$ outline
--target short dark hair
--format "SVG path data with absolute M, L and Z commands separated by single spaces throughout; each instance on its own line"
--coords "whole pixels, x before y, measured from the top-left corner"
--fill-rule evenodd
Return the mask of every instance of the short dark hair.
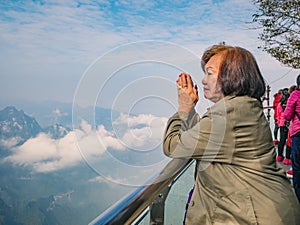
M 253 55 L 247 50 L 243 48 L 239 47 L 235 47 L 223 45 L 214 45 L 204 52 L 201 59 L 201 64 L 203 71 L 206 64 L 214 55 L 221 54 L 223 58 L 220 66 L 220 70 L 218 76 L 218 81 L 221 86 L 222 91 L 225 96 L 232 94 L 239 96 L 244 96 L 244 95 L 259 99 L 265 94 L 266 85 L 258 66 L 256 61 Z
M 300 74 L 299 74 L 296 81 L 298 86 L 300 85 Z

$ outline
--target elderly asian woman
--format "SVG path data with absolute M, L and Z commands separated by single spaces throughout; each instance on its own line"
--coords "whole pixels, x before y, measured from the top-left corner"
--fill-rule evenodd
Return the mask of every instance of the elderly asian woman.
M 215 45 L 206 50 L 203 55 L 201 61 L 202 68 L 205 74 L 202 80 L 204 97 L 214 103 L 201 118 L 197 113 L 194 108 L 198 101 L 198 88 L 193 82 L 189 74 L 182 73 L 176 82 L 178 89 L 178 110 L 168 121 L 164 138 L 163 148 L 166 155 L 173 158 L 194 158 L 196 161 L 194 190 L 186 214 L 185 224 L 244 225 L 248 224 L 277 225 L 300 225 L 300 207 L 291 185 L 282 167 L 276 163 L 276 154 L 269 125 L 264 115 L 261 98 L 265 92 L 265 83 L 254 56 L 245 48 L 222 45 Z

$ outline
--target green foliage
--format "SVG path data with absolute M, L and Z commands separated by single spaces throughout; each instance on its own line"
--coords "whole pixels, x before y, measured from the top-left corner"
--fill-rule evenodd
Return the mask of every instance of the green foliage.
M 261 25 L 262 31 L 258 37 L 265 43 L 260 48 L 267 52 L 277 59 L 277 60 L 286 65 L 293 68 L 298 69 L 300 68 L 300 0 L 253 0 L 253 2 L 257 7 L 257 13 L 252 15 L 252 23 L 256 23 Z

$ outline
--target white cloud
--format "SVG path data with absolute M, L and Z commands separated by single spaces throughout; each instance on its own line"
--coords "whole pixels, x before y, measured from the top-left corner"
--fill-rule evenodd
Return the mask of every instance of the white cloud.
M 22 145 L 13 149 L 13 154 L 5 158 L 4 161 L 8 161 L 20 165 L 31 166 L 38 172 L 44 172 L 51 171 L 63 168 L 65 166 L 69 166 L 81 158 L 80 152 L 76 149 L 76 145 L 73 132 L 71 132 L 63 138 L 59 140 L 53 140 L 47 135 L 43 133 L 39 134 L 37 137 L 30 139 Z
M 116 179 L 115 177 L 107 176 L 106 177 L 102 176 L 96 176 L 96 177 L 89 179 L 88 182 L 95 183 L 106 183 L 111 184 L 111 182 L 120 184 L 124 184 L 128 183 L 128 179 L 127 181 L 126 178 L 122 179 Z
M 120 139 L 124 145 L 131 149 L 142 151 L 152 150 L 159 146 L 162 142 L 163 134 L 167 120 L 167 118 L 159 117 L 154 116 L 150 114 L 140 114 L 136 116 L 128 116 L 128 114 L 121 114 L 119 118 L 112 124 L 116 127 L 117 135 Z M 118 126 L 125 127 L 125 132 L 118 132 Z
M 150 114 L 146 115 L 147 114 L 140 114 L 136 116 L 129 116 L 128 114 L 122 113 L 121 113 L 119 118 L 113 122 L 115 123 L 113 124 L 126 124 L 130 127 L 131 127 L 142 124 L 146 125 L 150 125 L 153 119 L 156 117 Z
M 125 148 L 125 147 L 119 139 L 115 137 L 114 133 L 107 131 L 103 125 L 99 125 L 96 133 L 98 138 L 105 147 L 107 150 L 107 148 L 111 148 L 117 150 L 124 150 Z
M 0 139 L 0 146 L 7 147 L 5 148 L 10 148 L 16 145 L 21 141 L 22 141 L 22 138 L 17 136 L 18 137 L 14 137 L 7 139 Z
M 117 123 L 127 124 L 129 123 L 133 126 L 142 126 L 139 128 L 127 127 L 121 137 L 117 137 L 114 131 L 107 131 L 103 125 L 99 125 L 97 130 L 93 130 L 90 124 L 85 121 L 81 121 L 81 129 L 77 129 L 68 133 L 66 136 L 58 140 L 54 140 L 48 135 L 41 133 L 36 137 L 28 140 L 22 145 L 12 149 L 12 154 L 4 159 L 4 161 L 11 162 L 18 165 L 30 166 L 37 172 L 49 172 L 76 165 L 83 160 L 94 160 L 102 156 L 108 148 L 121 151 L 127 149 L 134 149 L 139 148 L 144 149 L 157 147 L 157 145 L 161 144 L 166 118 L 159 118 L 152 115 L 139 115 L 135 117 L 127 117 L 123 115 L 117 121 Z M 156 146 L 152 146 L 154 142 Z

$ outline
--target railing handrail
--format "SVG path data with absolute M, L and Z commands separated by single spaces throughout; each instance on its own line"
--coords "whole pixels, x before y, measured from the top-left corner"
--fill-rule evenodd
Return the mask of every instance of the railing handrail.
M 135 221 L 136 218 L 148 207 L 161 192 L 165 188 L 169 186 L 171 187 L 175 180 L 178 175 L 192 164 L 193 160 L 191 159 L 172 159 L 162 170 L 159 175 L 154 178 L 147 184 L 136 189 L 131 193 L 122 199 L 117 202 L 111 207 L 109 208 L 92 221 L 89 225 L 104 225 L 123 224 L 125 225 L 130 224 Z

